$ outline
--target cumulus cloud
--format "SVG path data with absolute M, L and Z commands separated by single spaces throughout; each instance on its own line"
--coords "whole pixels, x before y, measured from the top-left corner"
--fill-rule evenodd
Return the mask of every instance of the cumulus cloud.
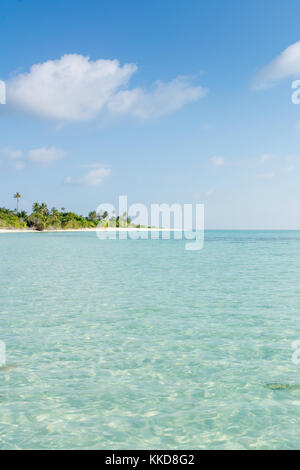
M 23 158 L 23 152 L 22 152 L 19 150 L 8 147 L 6 147 L 1 149 L 0 150 L 0 154 L 8 158 L 13 160 L 17 160 Z
M 281 80 L 286 78 L 293 77 L 299 78 L 300 74 L 300 40 L 287 48 L 279 55 L 272 61 L 260 70 L 260 71 L 254 79 L 253 84 L 253 89 L 258 90 L 265 89 L 275 84 Z
M 216 167 L 220 167 L 224 165 L 225 163 L 225 159 L 221 156 L 213 156 L 210 160 L 212 164 Z
M 178 77 L 168 83 L 157 82 L 151 91 L 147 91 L 141 88 L 128 89 L 130 80 L 138 67 L 134 64 L 120 65 L 119 60 L 99 60 L 93 61 L 88 57 L 77 54 L 68 54 L 59 59 L 33 65 L 28 73 L 18 75 L 7 82 L 7 103 L 16 109 L 42 117 L 56 120 L 61 122 L 86 121 L 93 119 L 101 115 L 112 117 L 127 115 L 143 119 L 158 117 L 164 114 L 176 111 L 189 102 L 197 101 L 205 95 L 206 90 L 200 86 L 193 85 L 191 79 L 187 77 Z
M 48 166 L 57 160 L 62 158 L 67 154 L 62 150 L 58 149 L 54 147 L 46 148 L 46 147 L 35 149 L 30 150 L 26 153 L 24 153 L 20 150 L 7 147 L 0 149 L 0 155 L 1 155 L 11 160 L 14 168 L 18 170 L 21 170 L 25 168 L 26 164 L 30 161 L 41 166 L 47 167 Z
M 0 155 L 7 159 L 9 159 L 13 168 L 17 170 L 23 170 L 25 166 L 23 159 L 24 156 L 22 151 L 8 147 L 7 147 L 0 149 Z
M 168 83 L 157 81 L 152 91 L 146 91 L 140 88 L 129 90 L 124 90 L 117 93 L 108 103 L 108 111 L 111 116 L 128 115 L 145 120 L 151 118 L 156 118 L 176 111 L 183 107 L 188 102 L 196 102 L 206 94 L 206 90 L 199 86 L 192 86 L 189 77 L 178 77 Z
M 110 175 L 111 174 L 111 170 L 101 164 L 93 164 L 95 165 L 90 165 L 91 170 L 84 175 L 80 178 L 79 179 L 75 179 L 71 177 L 70 176 L 66 178 L 66 183 L 69 184 L 79 184 L 89 186 L 95 186 L 99 185 L 103 182 L 104 178 Z
M 54 162 L 55 161 L 60 159 L 64 157 L 67 153 L 62 150 L 54 148 L 56 147 L 47 148 L 43 147 L 43 148 L 34 149 L 29 151 L 28 154 L 28 159 L 38 164 L 43 166 L 47 166 Z

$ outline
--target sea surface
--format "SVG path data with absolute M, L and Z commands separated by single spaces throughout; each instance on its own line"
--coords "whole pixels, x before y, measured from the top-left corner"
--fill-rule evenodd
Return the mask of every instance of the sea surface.
M 242 231 L 207 231 L 202 251 L 186 251 L 184 240 L 98 240 L 95 233 L 44 233 L 0 234 L 0 339 L 6 343 L 7 364 L 19 367 L 0 371 L 0 449 L 300 449 L 300 364 L 292 360 L 292 343 L 300 340 L 300 232 Z

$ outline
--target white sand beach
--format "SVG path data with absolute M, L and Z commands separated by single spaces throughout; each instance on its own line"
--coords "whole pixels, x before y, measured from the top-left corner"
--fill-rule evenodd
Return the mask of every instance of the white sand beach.
M 121 232 L 131 231 L 138 232 L 151 232 L 155 231 L 164 232 L 171 232 L 182 231 L 182 229 L 155 228 L 132 228 L 134 227 L 126 228 L 119 228 L 110 227 L 106 228 L 92 228 L 70 229 L 66 229 L 48 230 L 40 231 L 29 229 L 0 229 L 0 234 L 15 233 L 50 233 L 73 232 L 111 232 L 109 231 L 116 232 L 114 231 Z

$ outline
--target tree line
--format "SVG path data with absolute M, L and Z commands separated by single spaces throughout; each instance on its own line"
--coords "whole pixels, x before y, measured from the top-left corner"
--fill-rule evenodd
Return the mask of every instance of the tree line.
M 139 227 L 132 224 L 130 217 L 125 213 L 121 216 L 117 216 L 114 214 L 109 215 L 107 211 L 99 214 L 95 211 L 91 211 L 87 217 L 82 216 L 70 211 L 63 207 L 59 210 L 53 206 L 50 210 L 45 202 L 41 203 L 35 202 L 32 207 L 32 213 L 28 214 L 25 210 L 19 211 L 19 203 L 22 195 L 18 192 L 13 195 L 17 202 L 17 206 L 15 210 L 11 210 L 4 207 L 0 208 L 0 228 L 17 229 L 25 229 L 27 228 L 39 231 L 47 230 L 95 228 L 100 224 L 103 228 L 112 227 Z

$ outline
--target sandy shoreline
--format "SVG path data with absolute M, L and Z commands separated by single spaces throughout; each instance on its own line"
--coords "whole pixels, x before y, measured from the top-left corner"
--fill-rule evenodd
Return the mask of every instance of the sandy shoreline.
M 128 231 L 143 232 L 158 231 L 163 232 L 167 232 L 182 231 L 181 229 L 177 229 L 155 228 L 116 228 L 110 227 L 108 228 L 89 228 L 83 229 L 68 229 L 48 230 L 40 231 L 28 229 L 0 229 L 0 234 L 3 233 L 7 234 L 8 233 L 59 233 L 64 232 L 62 233 L 71 232 L 97 232 L 95 231 L 104 232 L 114 231 L 121 232 Z

